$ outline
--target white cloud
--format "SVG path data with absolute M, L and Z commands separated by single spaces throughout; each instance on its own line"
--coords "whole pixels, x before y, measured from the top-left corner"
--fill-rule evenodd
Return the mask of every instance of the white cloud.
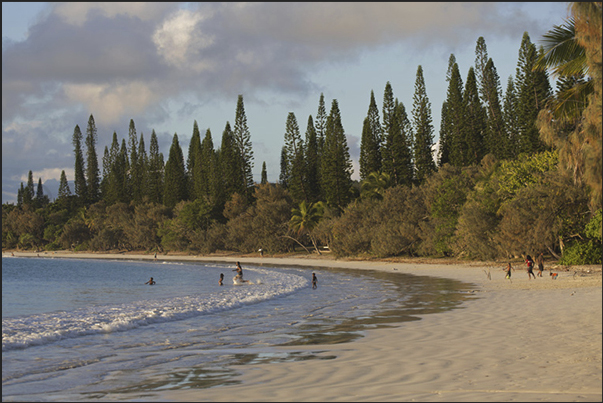
M 101 120 L 107 124 L 113 124 L 118 122 L 121 117 L 125 115 L 135 116 L 144 112 L 148 106 L 157 101 L 161 95 L 157 91 L 153 91 L 148 84 L 141 82 L 133 82 L 124 84 L 64 84 L 64 92 L 67 98 L 71 101 L 86 105 L 90 113 L 92 113 L 96 116 L 95 120 Z
M 164 21 L 162 25 L 157 29 L 153 35 L 153 41 L 157 48 L 158 53 L 167 64 L 180 68 L 193 68 L 198 72 L 211 68 L 212 63 L 198 59 L 194 61 L 192 56 L 197 55 L 204 49 L 215 43 L 213 35 L 205 35 L 199 29 L 200 23 L 208 17 L 198 12 L 194 12 L 187 10 L 178 10 L 174 15 Z
M 49 180 L 55 180 L 60 181 L 61 172 L 64 170 L 67 178 L 67 180 L 72 180 L 75 176 L 74 172 L 74 168 L 47 168 L 37 171 L 32 171 L 32 176 L 36 185 L 39 179 L 42 178 L 42 184 Z M 20 176 L 19 180 L 25 184 L 27 183 L 28 179 L 28 172 Z

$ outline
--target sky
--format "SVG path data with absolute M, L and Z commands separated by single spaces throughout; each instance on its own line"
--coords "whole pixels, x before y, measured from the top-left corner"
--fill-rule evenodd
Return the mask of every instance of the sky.
M 352 179 L 359 179 L 358 161 L 363 120 L 367 115 L 372 90 L 381 114 L 385 83 L 390 82 L 394 94 L 411 116 L 417 68 L 422 65 L 427 95 L 431 104 L 434 142 L 438 141 L 441 107 L 447 92 L 446 73 L 451 53 L 456 58 L 464 82 L 474 62 L 477 38 L 484 37 L 489 55 L 497 68 L 503 92 L 510 76 L 515 76 L 519 47 L 525 31 L 538 46 L 544 33 L 568 19 L 568 2 L 437 3 L 431 2 L 273 3 L 131 3 L 92 3 L 2 2 L 2 203 L 14 203 L 21 183 L 25 185 L 31 169 L 35 185 L 42 179 L 45 194 L 53 201 L 57 194 L 61 170 L 65 171 L 73 193 L 74 161 L 72 135 L 77 124 L 85 136 L 89 116 L 93 114 L 98 134 L 96 150 L 102 175 L 102 157 L 106 146 L 110 147 L 113 134 L 127 141 L 130 119 L 134 121 L 138 137 L 143 133 L 147 154 L 152 130 L 156 132 L 166 162 L 175 132 L 186 159 L 195 120 L 203 135 L 210 128 L 215 149 L 219 148 L 226 123 L 234 124 L 238 94 L 242 95 L 253 148 L 253 176 L 259 182 L 264 161 L 270 183 L 278 181 L 287 114 L 294 113 L 304 138 L 309 115 L 316 116 L 320 95 L 324 93 L 327 115 L 335 98 L 338 102 L 354 170 Z

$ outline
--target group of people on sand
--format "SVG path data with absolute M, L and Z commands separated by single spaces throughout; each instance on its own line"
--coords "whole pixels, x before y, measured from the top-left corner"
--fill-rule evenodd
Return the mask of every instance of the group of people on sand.
M 530 255 L 526 255 L 525 261 L 527 265 L 527 271 L 529 280 L 537 278 L 534 272 L 534 267 L 535 263 L 533 259 Z M 544 259 L 542 251 L 537 258 L 536 263 L 538 266 L 538 270 L 537 274 L 541 278 L 544 270 Z M 510 261 L 507 266 L 504 270 L 506 271 L 505 279 L 511 279 L 511 270 L 516 271 L 512 267 Z M 555 280 L 557 276 L 557 273 L 551 273 L 551 277 Z
M 243 271 L 240 262 L 236 262 L 236 268 L 232 270 L 237 272 L 233 280 L 237 282 L 245 283 L 250 281 L 248 280 L 243 280 Z M 312 274 L 312 286 L 314 289 L 317 288 L 317 284 L 318 280 L 314 272 Z M 223 273 L 220 273 L 218 284 L 221 286 L 223 285 L 224 275 Z M 151 276 L 150 280 L 145 283 L 151 285 L 157 284 Z

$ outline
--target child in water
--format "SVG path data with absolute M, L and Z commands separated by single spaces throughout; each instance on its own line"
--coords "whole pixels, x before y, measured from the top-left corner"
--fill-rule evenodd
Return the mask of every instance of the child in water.
M 151 279 L 144 284 L 155 285 L 156 283 L 153 278 L 152 276 Z

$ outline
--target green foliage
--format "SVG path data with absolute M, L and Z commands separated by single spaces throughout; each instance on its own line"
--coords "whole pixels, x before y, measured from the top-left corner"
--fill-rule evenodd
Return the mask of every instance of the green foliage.
M 599 209 L 585 227 L 585 235 L 589 238 L 596 240 L 598 240 L 600 244 L 602 240 L 602 209 Z
M 521 154 L 517 160 L 509 160 L 502 162 L 497 178 L 499 189 L 499 194 L 505 199 L 513 196 L 518 190 L 536 183 L 540 174 L 556 169 L 558 162 L 558 154 L 553 151 L 546 151 L 541 153 L 531 155 L 527 154 Z
M 577 242 L 565 248 L 563 256 L 559 261 L 560 264 L 565 265 L 577 265 L 598 264 L 602 264 L 602 251 L 601 244 L 592 240 L 585 243 L 581 242 Z

